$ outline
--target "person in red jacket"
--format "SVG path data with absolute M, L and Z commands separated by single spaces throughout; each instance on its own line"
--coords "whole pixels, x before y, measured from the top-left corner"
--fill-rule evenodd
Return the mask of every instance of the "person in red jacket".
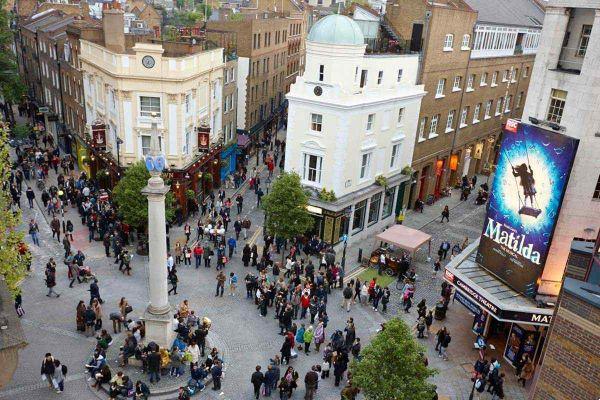
M 308 294 L 309 293 L 304 292 L 301 297 L 300 300 L 301 312 L 300 319 L 304 319 L 306 316 L 310 303 L 310 298 Z
M 201 263 L 203 252 L 204 252 L 202 247 L 199 242 L 195 247 L 194 246 L 193 252 L 195 259 L 195 265 L 196 269 L 198 269 Z

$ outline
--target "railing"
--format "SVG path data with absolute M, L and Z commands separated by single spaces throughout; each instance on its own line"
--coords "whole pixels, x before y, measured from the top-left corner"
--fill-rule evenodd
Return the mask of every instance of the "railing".
M 582 65 L 585 58 L 586 49 L 567 47 L 563 47 L 559 56 L 559 59 L 557 63 L 556 69 L 566 72 L 579 74 L 581 70 Z

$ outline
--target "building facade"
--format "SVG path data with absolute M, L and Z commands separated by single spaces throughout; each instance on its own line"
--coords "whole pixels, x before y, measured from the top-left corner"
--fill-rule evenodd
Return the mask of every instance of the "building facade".
M 550 1 L 538 54 L 533 71 L 530 93 L 535 94 L 525 105 L 523 120 L 533 119 L 542 124 L 557 124 L 561 127 L 559 132 L 579 139 L 580 143 L 573 166 L 549 253 L 546 267 L 541 279 L 544 293 L 554 296 L 558 294 L 573 239 L 578 238 L 594 241 L 600 229 L 600 146 L 597 139 L 600 120 L 597 111 L 597 99 L 600 94 L 600 87 L 597 83 L 600 76 L 597 66 L 600 61 L 600 1 L 564 1 Z
M 508 118 L 519 118 L 523 108 L 543 19 L 543 9 L 532 0 L 525 0 L 509 4 L 473 0 L 428 2 L 421 0 L 405 0 L 388 3 L 384 24 L 389 28 L 393 40 L 403 46 L 404 51 L 421 53 L 422 59 L 418 82 L 424 84 L 427 94 L 422 103 L 413 159 L 414 179 L 410 189 L 411 206 L 417 198 L 424 200 L 438 198 L 447 186 L 454 186 L 463 177 L 481 173 L 488 174 L 494 169 L 496 143 L 503 125 Z
M 190 53 L 189 45 L 185 44 L 186 53 L 180 54 L 177 48 L 171 49 L 168 43 L 137 43 L 131 48 L 126 46 L 122 28 L 123 14 L 119 9 L 104 12 L 105 32 L 109 23 L 113 29 L 103 45 L 81 40 L 79 58 L 83 76 L 87 125 L 93 135 L 94 126 L 103 125 L 105 130 L 105 149 L 111 156 L 110 167 L 116 159 L 118 166 L 125 167 L 143 158 L 150 149 L 150 129 L 152 121 L 158 123 L 160 146 L 166 157 L 169 176 L 173 183 L 173 190 L 181 205 L 185 208 L 187 191 L 192 190 L 198 194 L 220 181 L 220 154 L 223 139 L 222 122 L 222 101 L 224 69 L 223 48 L 209 48 L 201 42 Z
M 349 242 L 357 241 L 394 223 L 394 209 L 402 197 L 401 185 L 411 177 L 402 174 L 403 168 L 410 164 L 421 98 L 425 95 L 422 86 L 416 85 L 418 55 L 365 55 L 364 37 L 358 25 L 350 18 L 340 15 L 331 15 L 320 20 L 313 26 L 307 39 L 306 72 L 296 80 L 287 96 L 289 104 L 285 170 L 298 172 L 303 185 L 312 191 L 309 210 L 315 218 L 314 233 L 329 243 L 338 243 L 346 236 Z

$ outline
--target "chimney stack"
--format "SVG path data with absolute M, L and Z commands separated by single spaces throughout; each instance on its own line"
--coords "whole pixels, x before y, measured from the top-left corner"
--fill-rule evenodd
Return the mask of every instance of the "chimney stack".
M 105 47 L 110 50 L 117 53 L 125 53 L 125 44 L 124 21 L 124 12 L 119 9 L 103 9 L 103 30 Z

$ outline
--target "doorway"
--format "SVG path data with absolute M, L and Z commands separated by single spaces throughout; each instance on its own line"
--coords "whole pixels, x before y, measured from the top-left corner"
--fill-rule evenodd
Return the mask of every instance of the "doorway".
M 429 172 L 429 164 L 422 169 L 419 181 L 419 191 L 418 198 L 422 201 L 427 191 L 426 185 Z

